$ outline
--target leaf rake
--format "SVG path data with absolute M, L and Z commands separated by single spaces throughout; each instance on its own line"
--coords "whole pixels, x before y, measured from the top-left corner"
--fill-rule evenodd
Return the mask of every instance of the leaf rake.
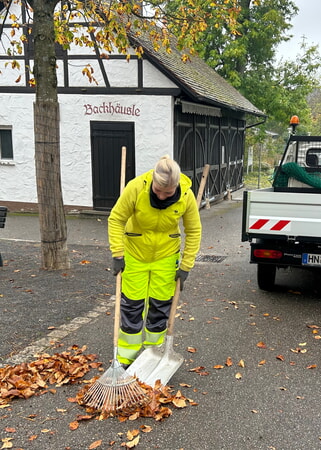
M 114 331 L 113 341 L 114 345 L 114 353 L 112 362 L 110 367 L 88 390 L 84 396 L 84 403 L 89 406 L 102 411 L 113 414 L 123 410 L 130 410 L 148 402 L 149 398 L 139 384 L 136 377 L 128 374 L 119 362 L 117 358 L 118 342 L 118 337 L 120 322 L 121 279 L 121 273 L 118 273 L 116 279 L 116 293 L 115 308 Z M 120 193 L 123 191 L 125 184 L 126 155 L 127 149 L 123 145 L 121 156 Z
M 115 309 L 114 332 L 114 353 L 111 365 L 103 375 L 89 388 L 84 397 L 84 402 L 86 405 L 110 414 L 114 414 L 124 410 L 131 410 L 148 402 L 148 396 L 139 384 L 136 377 L 128 374 L 117 359 L 118 332 L 120 320 L 120 308 L 121 286 L 121 275 L 119 272 L 116 279 L 116 294 Z

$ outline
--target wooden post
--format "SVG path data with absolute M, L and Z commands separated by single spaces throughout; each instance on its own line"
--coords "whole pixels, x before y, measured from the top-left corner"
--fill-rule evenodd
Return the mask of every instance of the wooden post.
M 198 193 L 197 198 L 197 205 L 199 209 L 200 207 L 200 206 L 207 179 L 209 173 L 210 165 L 208 164 L 207 163 L 204 167 L 202 175 L 201 183 L 200 184 Z

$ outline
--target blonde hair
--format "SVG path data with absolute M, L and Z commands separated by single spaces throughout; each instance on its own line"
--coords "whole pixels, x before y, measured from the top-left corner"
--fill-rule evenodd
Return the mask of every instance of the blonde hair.
M 165 155 L 158 161 L 154 168 L 153 177 L 153 181 L 163 188 L 178 186 L 180 179 L 181 171 L 178 163 L 170 158 L 169 155 Z

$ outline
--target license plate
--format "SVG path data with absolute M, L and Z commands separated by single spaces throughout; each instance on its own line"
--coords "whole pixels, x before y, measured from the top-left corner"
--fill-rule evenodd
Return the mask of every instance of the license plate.
M 302 265 L 313 266 L 321 266 L 321 254 L 315 254 L 305 253 L 303 254 L 302 255 Z

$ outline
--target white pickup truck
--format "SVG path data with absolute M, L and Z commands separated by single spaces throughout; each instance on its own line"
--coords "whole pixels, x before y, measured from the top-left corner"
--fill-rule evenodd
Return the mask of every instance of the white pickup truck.
M 266 290 L 273 290 L 277 268 L 296 267 L 320 270 L 321 266 L 321 136 L 301 136 L 291 135 L 286 146 L 281 162 L 275 172 L 272 188 L 249 191 L 245 191 L 243 201 L 242 241 L 251 241 L 251 250 L 250 263 L 257 263 L 257 280 L 260 288 Z

